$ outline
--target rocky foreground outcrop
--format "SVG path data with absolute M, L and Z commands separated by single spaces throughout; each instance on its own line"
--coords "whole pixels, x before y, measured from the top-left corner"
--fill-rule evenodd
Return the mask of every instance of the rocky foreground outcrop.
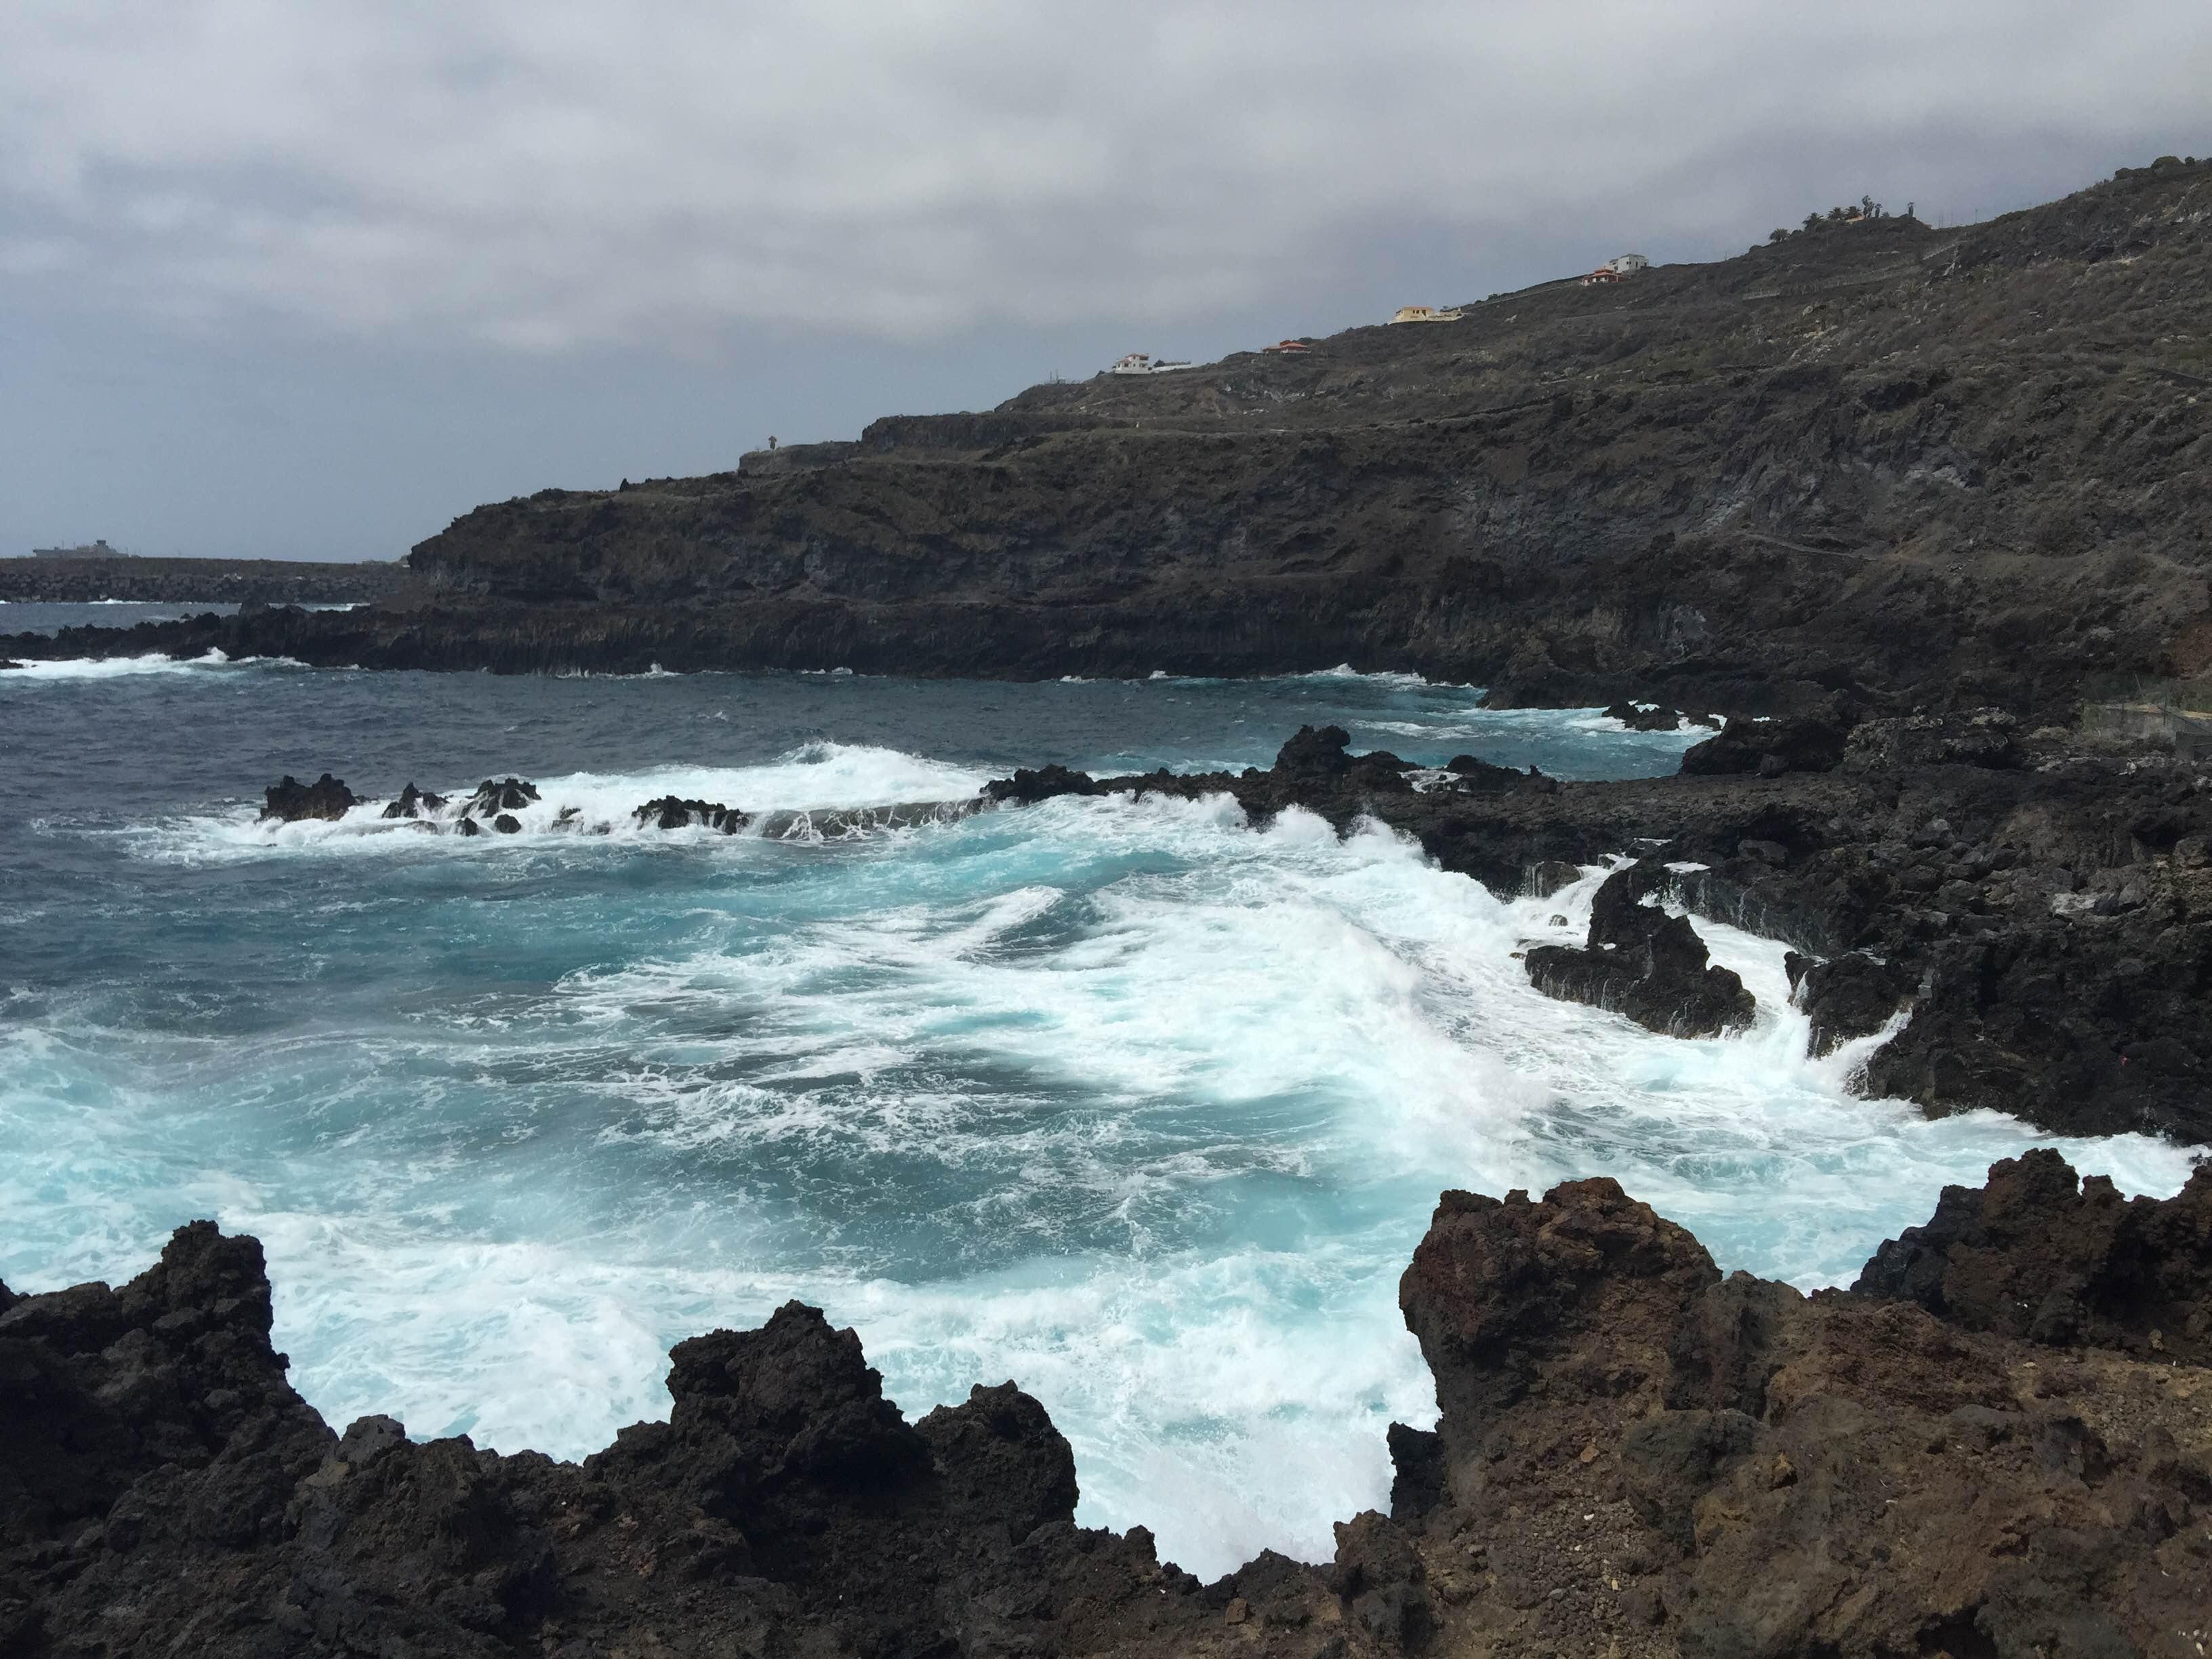
M 387 1417 L 333 1432 L 286 1382 L 258 1243 L 192 1223 L 137 1280 L 0 1300 L 0 1650 L 11 1656 L 462 1655 L 1570 1655 L 2192 1656 L 2212 1633 L 2212 1372 L 2200 1364 L 2212 1300 L 2212 1170 L 2168 1201 L 2125 1200 L 2040 1152 L 1994 1168 L 1987 1190 L 1948 1189 L 1932 1224 L 1882 1247 L 1856 1291 L 1815 1293 L 1718 1271 L 1694 1238 L 1602 1179 L 1566 1182 L 1540 1200 L 1446 1193 L 1400 1287 L 1401 1308 L 1434 1374 L 1441 1416 L 1433 1431 L 1392 1427 L 1392 1510 L 1346 1518 L 1333 1562 L 1312 1566 L 1267 1553 L 1209 1586 L 1158 1558 L 1150 1535 L 1076 1527 L 1079 1470 L 1042 1406 L 1007 1382 L 908 1423 L 865 1362 L 859 1337 L 794 1302 L 756 1331 L 715 1331 L 672 1351 L 670 1421 L 635 1425 L 580 1466 L 478 1450 L 464 1437 L 415 1443 Z M 2009 1285 L 2064 1282 L 2071 1314 L 2014 1328 Z

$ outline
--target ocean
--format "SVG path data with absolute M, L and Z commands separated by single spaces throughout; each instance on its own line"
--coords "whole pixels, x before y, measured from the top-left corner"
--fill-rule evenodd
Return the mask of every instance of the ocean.
M 1864 1045 L 1810 1062 L 1775 943 L 1700 922 L 1760 1000 L 1756 1027 L 1729 1039 L 1678 1042 L 1530 990 L 1515 951 L 1579 935 L 1600 871 L 1552 899 L 1501 902 L 1380 828 L 1340 838 L 1303 813 L 1255 831 L 1231 803 L 1072 799 L 847 842 L 637 830 L 629 809 L 671 791 L 755 810 L 961 799 L 1013 767 L 1058 761 L 1097 771 L 1261 766 L 1301 723 L 1342 723 L 1356 744 L 1433 763 L 1465 751 L 1576 779 L 1662 774 L 1697 735 L 1631 733 L 1593 711 L 1483 711 L 1475 690 L 1346 671 L 1255 682 L 941 683 L 824 674 L 550 678 L 362 672 L 213 659 L 39 664 L 0 677 L 0 1278 L 20 1291 L 140 1271 L 175 1224 L 204 1215 L 264 1241 L 294 1382 L 333 1422 L 390 1411 L 415 1433 L 577 1458 L 667 1407 L 665 1350 L 688 1334 L 757 1322 L 793 1296 L 853 1326 L 909 1417 L 1010 1376 L 1043 1401 L 1075 1447 L 1086 1524 L 1151 1525 L 1164 1555 L 1208 1577 L 1267 1547 L 1327 1559 L 1331 1521 L 1388 1501 L 1387 1423 L 1434 1421 L 1431 1380 L 1395 1310 L 1396 1282 L 1443 1188 L 1503 1192 L 1603 1173 L 1694 1231 L 1721 1263 L 1810 1287 L 1847 1281 L 1878 1241 L 1928 1217 L 1942 1187 L 2037 1143 L 2141 1193 L 2177 1190 L 2187 1154 L 2143 1137 L 2057 1142 L 1990 1113 L 1933 1121 L 1847 1086 Z M 359 810 L 339 824 L 257 825 L 262 787 L 328 769 L 374 796 L 521 775 L 543 793 L 516 836 L 430 836 Z M 42 626 L 44 606 L 13 605 L 0 627 Z

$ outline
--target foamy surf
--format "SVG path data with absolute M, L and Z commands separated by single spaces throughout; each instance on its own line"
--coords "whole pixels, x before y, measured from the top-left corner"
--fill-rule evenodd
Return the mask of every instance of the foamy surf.
M 250 805 L 133 830 L 149 856 L 171 860 L 234 860 L 279 852 L 299 854 L 399 853 L 429 846 L 486 858 L 507 851 L 606 842 L 669 847 L 741 839 L 815 844 L 954 823 L 975 811 L 986 773 L 888 749 L 816 741 L 764 764 L 736 767 L 667 766 L 627 773 L 576 772 L 534 781 L 538 799 L 504 808 L 520 828 L 510 835 L 490 830 L 490 812 L 475 812 L 482 833 L 467 838 L 456 834 L 477 783 L 454 781 L 432 789 L 445 803 L 415 817 L 386 817 L 386 798 L 366 800 L 336 820 L 262 821 Z M 737 837 L 697 824 L 664 830 L 636 816 L 643 804 L 666 797 L 720 802 L 751 816 Z
M 1773 942 L 1698 923 L 1761 1000 L 1759 1023 L 1739 1036 L 1686 1043 L 1534 992 L 1514 951 L 1580 932 L 1600 870 L 1552 898 L 1502 902 L 1372 827 L 1344 838 L 1301 811 L 1255 832 L 1230 800 L 1065 799 L 805 856 L 697 832 L 612 834 L 641 801 L 668 793 L 768 811 L 969 797 L 991 769 L 964 750 L 1081 759 L 1109 744 L 1188 764 L 1261 761 L 1300 722 L 1357 708 L 1420 723 L 1414 692 L 1348 682 L 976 690 L 814 679 L 530 684 L 289 675 L 244 687 L 222 708 L 339 708 L 342 717 L 250 729 L 254 770 L 225 775 L 233 808 L 187 819 L 134 805 L 197 799 L 198 755 L 94 825 L 142 824 L 122 841 L 64 816 L 9 844 L 19 858 L 85 860 L 54 908 L 27 1013 L 0 1027 L 0 1278 L 25 1289 L 137 1270 L 174 1224 L 205 1213 L 265 1238 L 295 1380 L 333 1420 L 389 1410 L 414 1431 L 576 1457 L 665 1406 L 666 1346 L 803 1296 L 859 1331 L 909 1415 L 1011 1376 L 1042 1399 L 1077 1449 L 1086 1522 L 1153 1526 L 1166 1555 L 1209 1577 L 1267 1547 L 1325 1559 L 1330 1521 L 1388 1499 L 1387 1423 L 1429 1421 L 1431 1383 L 1395 1308 L 1395 1282 L 1443 1187 L 1500 1191 L 1605 1172 L 1699 1233 L 1721 1262 L 1812 1285 L 1849 1278 L 1879 1238 L 1926 1218 L 1942 1187 L 2045 1138 L 1989 1114 L 1942 1120 L 1849 1091 L 1850 1053 L 1811 1062 Z M 417 782 L 465 794 L 487 770 L 532 777 L 540 818 L 591 810 L 611 833 L 432 837 L 368 823 L 256 828 L 242 793 L 271 750 L 343 756 L 343 737 L 392 728 L 397 707 L 449 758 Z M 2130 1137 L 2057 1145 L 2131 1191 L 2174 1191 L 2186 1155 Z M 501 748 L 588 715 L 620 739 L 533 770 Z M 1516 713 L 1547 762 L 1631 752 L 1620 735 Z M 190 750 L 217 700 L 152 694 L 130 708 L 190 707 L 162 741 Z M 933 697 L 951 711 L 945 746 L 878 712 Z M 872 740 L 793 745 L 834 702 Z M 418 750 L 393 744 L 355 787 L 397 787 Z M 751 720 L 753 754 L 708 746 Z

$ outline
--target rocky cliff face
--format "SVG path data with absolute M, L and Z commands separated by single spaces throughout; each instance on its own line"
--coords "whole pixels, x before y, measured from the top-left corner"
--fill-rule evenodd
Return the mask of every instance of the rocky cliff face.
M 1882 1247 L 1856 1292 L 1814 1295 L 1717 1270 L 1693 1238 L 1603 1180 L 1568 1182 L 1539 1200 L 1446 1193 L 1401 1286 L 1401 1306 L 1437 1377 L 1437 1428 L 1392 1428 L 1393 1509 L 1341 1522 L 1334 1562 L 1313 1567 L 1267 1553 L 1210 1586 L 1158 1559 L 1149 1535 L 1077 1528 L 1078 1470 L 1042 1407 L 1009 1382 L 909 1424 L 884 1395 L 855 1334 L 793 1303 L 754 1332 L 714 1332 L 672 1351 L 670 1421 L 635 1426 L 581 1466 L 477 1450 L 464 1437 L 415 1443 L 387 1417 L 331 1431 L 285 1382 L 258 1245 L 195 1222 L 130 1285 L 0 1299 L 0 1650 L 12 1655 L 1097 1654 L 2193 1655 L 2212 1608 L 2212 1375 L 2197 1364 L 2212 1304 L 2212 1172 L 2170 1201 L 2124 1203 L 2045 1153 L 1994 1167 L 1986 1194 L 1951 1189 L 1932 1224 Z M 2014 1330 L 2003 1285 L 2065 1273 L 2075 1316 Z
M 881 420 L 860 439 L 710 477 L 537 496 L 478 508 L 414 550 L 415 599 L 376 617 L 249 628 L 185 641 L 367 664 L 496 668 L 774 666 L 1014 676 L 1304 670 L 1347 660 L 1489 684 L 1501 700 L 1601 703 L 1632 690 L 1689 706 L 1764 713 L 1850 685 L 1900 701 L 2067 707 L 2086 674 L 2197 675 L 2212 661 L 2210 289 L 2212 165 L 2146 170 L 1965 232 L 1893 220 L 1828 228 L 1718 264 L 1661 268 L 1609 287 L 1554 284 L 1477 304 L 1448 326 L 1352 329 L 1295 358 L 1239 354 L 1191 374 L 1035 387 L 988 414 Z

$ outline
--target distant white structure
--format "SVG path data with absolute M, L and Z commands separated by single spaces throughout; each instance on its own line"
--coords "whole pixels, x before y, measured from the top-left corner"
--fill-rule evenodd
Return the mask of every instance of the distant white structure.
M 1624 253 L 1606 262 L 1582 279 L 1583 285 L 1615 282 L 1648 269 L 1650 262 L 1641 253 Z
M 1459 309 L 1441 309 L 1428 306 L 1409 306 L 1400 308 L 1390 320 L 1393 325 L 1416 323 L 1447 323 L 1461 319 L 1464 313 Z
M 1125 356 L 1115 362 L 1108 372 L 1115 375 L 1138 375 L 1174 372 L 1191 368 L 1196 366 L 1189 361 L 1157 359 L 1146 353 L 1132 353 Z

